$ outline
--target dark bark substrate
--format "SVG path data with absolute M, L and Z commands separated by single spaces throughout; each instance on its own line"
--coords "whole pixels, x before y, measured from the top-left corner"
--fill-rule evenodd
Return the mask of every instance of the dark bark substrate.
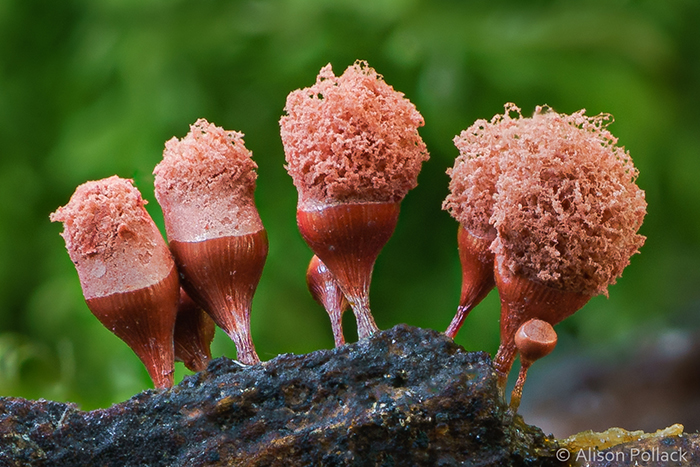
M 15 466 L 308 466 L 558 466 L 555 443 L 536 428 L 527 425 L 500 403 L 490 357 L 483 352 L 469 353 L 440 333 L 400 325 L 363 341 L 334 350 L 324 350 L 305 355 L 281 355 L 271 361 L 246 368 L 224 357 L 211 362 L 207 371 L 188 377 L 169 391 L 146 391 L 110 408 L 84 412 L 72 404 L 0 397 L 0 465 Z

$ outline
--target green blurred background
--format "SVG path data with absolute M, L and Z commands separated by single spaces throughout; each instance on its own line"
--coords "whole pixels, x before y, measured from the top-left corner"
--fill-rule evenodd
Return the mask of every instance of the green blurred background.
M 599 296 L 558 328 L 564 349 L 596 349 L 614 359 L 641 338 L 670 327 L 700 329 L 700 4 L 697 0 L 501 1 L 335 0 L 176 1 L 156 0 L 0 0 L 0 395 L 73 401 L 85 409 L 108 406 L 152 386 L 146 372 L 128 348 L 99 324 L 84 304 L 76 274 L 59 235 L 62 226 L 48 222 L 48 214 L 67 201 L 79 183 L 116 174 L 134 179 L 158 225 L 163 219 L 153 195 L 153 167 L 161 158 L 164 140 L 187 134 L 188 126 L 201 116 L 227 129 L 242 131 L 259 167 L 257 203 L 270 240 L 270 255 L 253 305 L 253 339 L 263 361 L 282 353 L 304 353 L 333 346 L 328 318 L 306 291 L 304 272 L 311 254 L 298 233 L 295 221 L 296 192 L 286 172 L 278 124 L 289 91 L 313 84 L 319 68 L 330 62 L 338 75 L 357 59 L 364 59 L 415 104 L 427 122 L 421 133 L 431 154 L 419 178 L 419 186 L 406 197 L 396 232 L 377 261 L 372 289 L 372 308 L 380 328 L 402 323 L 445 330 L 458 302 L 460 282 L 455 221 L 440 208 L 449 184 L 445 171 L 458 155 L 451 139 L 478 118 L 490 118 L 512 100 L 528 116 L 539 103 L 569 113 L 585 107 L 590 115 L 608 111 L 616 118 L 610 129 L 629 150 L 641 174 L 637 182 L 646 192 L 649 209 L 642 232 L 649 240 L 605 299 Z M 494 292 L 471 314 L 456 341 L 470 349 L 494 352 L 498 344 L 498 298 Z M 211 347 L 215 356 L 235 357 L 235 346 L 221 333 Z M 348 339 L 354 340 L 350 313 L 345 321 Z M 187 372 L 177 363 L 176 381 Z

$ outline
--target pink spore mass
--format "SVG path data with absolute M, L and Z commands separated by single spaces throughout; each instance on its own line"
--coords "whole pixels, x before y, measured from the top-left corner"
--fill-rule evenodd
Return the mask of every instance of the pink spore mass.
M 629 155 L 607 128 L 611 120 L 610 115 L 584 116 L 584 109 L 567 116 L 539 106 L 531 118 L 523 118 L 515 104 L 506 104 L 506 114 L 494 117 L 490 122 L 479 120 L 454 140 L 461 153 L 451 171 L 450 194 L 443 205 L 465 228 L 479 232 L 495 229 L 497 235 L 490 248 L 511 273 L 527 277 L 557 289 L 589 295 L 605 294 L 646 239 L 637 233 L 647 212 L 644 193 L 635 183 L 638 173 Z
M 167 233 L 170 240 L 193 242 L 233 235 L 243 235 L 260 231 L 263 227 L 254 203 L 254 194 L 256 183 L 256 165 L 252 158 L 252 153 L 245 147 L 242 133 L 225 130 L 200 118 L 190 128 L 190 132 L 182 139 L 173 138 L 166 142 L 162 161 L 155 167 L 155 194 L 163 210 Z
M 280 119 L 281 135 L 286 154 L 287 168 L 299 193 L 299 208 L 310 208 L 352 202 L 399 202 L 417 183 L 417 177 L 422 163 L 429 158 L 427 149 L 418 132 L 418 128 L 424 125 L 424 120 L 413 104 L 400 93 L 387 84 L 366 62 L 358 61 L 337 78 L 334 74 L 330 64 L 322 68 L 313 86 L 290 93 L 285 106 L 286 115 Z
M 70 257 L 78 272 L 85 298 L 88 299 L 137 290 L 158 283 L 170 273 L 174 265 L 171 255 L 157 227 L 144 207 L 145 202 L 130 180 L 113 176 L 102 180 L 86 182 L 78 187 L 67 205 L 60 208 L 50 216 L 51 220 L 64 223 L 63 237 Z

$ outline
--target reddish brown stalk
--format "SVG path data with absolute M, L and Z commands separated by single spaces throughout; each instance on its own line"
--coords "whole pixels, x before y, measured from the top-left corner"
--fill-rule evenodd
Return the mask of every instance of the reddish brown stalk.
M 179 305 L 174 335 L 175 353 L 175 360 L 183 362 L 188 369 L 197 372 L 205 370 L 211 357 L 210 345 L 215 333 L 215 324 L 208 314 L 191 299 L 181 287 Z
M 183 286 L 192 299 L 208 312 L 216 324 L 224 330 L 236 344 L 239 362 L 251 365 L 260 361 L 253 344 L 250 333 L 250 315 L 253 296 L 261 276 L 268 250 L 267 235 L 265 229 L 252 234 L 214 238 L 198 242 L 171 241 L 170 246 L 182 276 Z
M 577 311 L 590 300 L 591 295 L 569 292 L 546 286 L 536 281 L 520 276 L 513 275 L 504 268 L 500 259 L 496 256 L 496 282 L 501 300 L 501 318 L 500 322 L 501 336 L 501 344 L 494 359 L 494 365 L 498 378 L 498 383 L 502 394 L 504 394 L 509 373 L 517 353 L 517 347 L 515 341 L 515 335 L 519 327 L 531 319 L 543 320 L 553 326 Z
M 357 319 L 359 338 L 367 337 L 379 330 L 369 308 L 369 291 L 374 264 L 381 250 L 392 235 L 398 219 L 399 211 L 399 203 L 347 203 L 308 211 L 297 210 L 297 222 L 303 238 L 314 252 L 329 269 L 348 301 Z
M 531 319 L 519 327 L 514 340 L 520 355 L 521 367 L 520 372 L 511 396 L 510 407 L 513 412 L 517 412 L 522 398 L 523 387 L 526 380 L 528 370 L 533 363 L 551 353 L 554 349 L 557 343 L 557 335 L 552 326 L 548 322 L 536 319 Z
M 173 337 L 173 326 L 179 298 L 178 293 L 179 288 L 177 271 L 174 267 L 171 272 L 165 279 L 151 286 L 132 291 L 91 298 L 86 300 L 87 305 L 102 324 L 119 337 L 133 350 L 145 366 L 156 388 L 170 388 L 173 384 L 174 360 Z
M 342 347 L 345 343 L 342 326 L 342 315 L 350 306 L 338 285 L 335 279 L 327 267 L 318 257 L 314 255 L 311 260 L 307 269 L 306 279 L 309 290 L 314 300 L 323 306 L 329 316 L 335 343 L 335 347 Z
M 455 316 L 445 332 L 446 335 L 454 339 L 470 311 L 482 301 L 495 286 L 495 282 L 493 270 L 494 266 L 494 257 L 489 247 L 495 235 L 490 237 L 480 237 L 473 234 L 461 225 L 458 232 L 458 245 L 462 274 L 462 283 L 460 303 Z

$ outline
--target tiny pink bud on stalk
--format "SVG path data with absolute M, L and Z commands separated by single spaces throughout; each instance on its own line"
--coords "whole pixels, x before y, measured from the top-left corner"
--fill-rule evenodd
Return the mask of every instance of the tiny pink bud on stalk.
M 425 123 L 414 105 L 391 87 L 365 62 L 358 61 L 339 77 L 335 76 L 329 64 L 320 71 L 315 85 L 289 94 L 285 108 L 287 115 L 280 120 L 282 142 L 285 150 L 288 171 L 298 191 L 297 222 L 302 236 L 316 255 L 329 269 L 352 308 L 357 320 L 359 338 L 367 337 L 378 329 L 370 310 L 369 291 L 374 264 L 381 250 L 392 235 L 398 219 L 400 202 L 411 188 L 415 187 L 422 162 L 428 159 L 427 150 L 416 129 Z
M 179 305 L 174 334 L 175 356 L 176 361 L 182 361 L 188 369 L 197 372 L 205 370 L 211 357 L 210 345 L 215 335 L 215 323 L 189 296 L 181 287 Z
M 522 398 L 523 387 L 527 377 L 527 373 L 532 363 L 550 354 L 554 349 L 557 343 L 557 335 L 552 326 L 548 322 L 536 319 L 531 319 L 519 327 L 515 335 L 515 344 L 520 354 L 521 367 L 520 372 L 511 396 L 510 407 L 515 413 L 518 409 Z
M 635 183 L 638 173 L 625 149 L 616 145 L 617 140 L 606 128 L 612 117 L 605 115 L 586 117 L 583 110 L 570 115 L 559 114 L 547 108 L 538 107 L 532 118 L 521 118 L 518 107 L 508 104 L 506 110 L 518 113 L 518 119 L 506 115 L 496 119 L 485 130 L 497 137 L 495 145 L 499 153 L 499 174 L 496 186 L 491 222 L 498 235 L 490 247 L 495 256 L 495 277 L 501 300 L 501 344 L 494 361 L 502 393 L 516 353 L 515 334 L 522 324 L 534 318 L 545 321 L 552 326 L 576 312 L 593 296 L 606 293 L 644 242 L 645 237 L 637 234 L 646 212 L 644 193 Z
M 182 278 L 183 287 L 191 298 L 209 314 L 217 325 L 229 335 L 236 345 L 238 360 L 245 364 L 254 364 L 260 361 L 254 347 L 250 332 L 250 314 L 253 296 L 259 282 L 268 251 L 268 240 L 254 202 L 254 193 L 257 167 L 250 152 L 245 148 L 241 133 L 228 131 L 200 119 L 192 126 L 187 136 L 181 140 L 173 138 L 166 143 L 162 161 L 155 167 L 155 194 L 162 208 L 170 246 Z
M 131 181 L 114 176 L 103 180 L 88 182 L 78 187 L 68 204 L 51 215 L 51 220 L 64 222 L 63 236 L 69 254 L 77 269 L 86 303 L 95 316 L 111 331 L 129 345 L 145 365 L 156 388 L 172 387 L 174 360 L 173 336 L 179 297 L 179 286 L 177 272 L 171 255 L 158 229 L 144 207 L 145 202 Z
M 314 255 L 309 264 L 306 275 L 307 285 L 312 296 L 317 302 L 323 306 L 328 314 L 330 319 L 336 347 L 340 347 L 344 345 L 345 341 L 342 328 L 342 314 L 349 308 L 349 304 L 338 286 L 336 281 L 324 263 L 318 257 Z

